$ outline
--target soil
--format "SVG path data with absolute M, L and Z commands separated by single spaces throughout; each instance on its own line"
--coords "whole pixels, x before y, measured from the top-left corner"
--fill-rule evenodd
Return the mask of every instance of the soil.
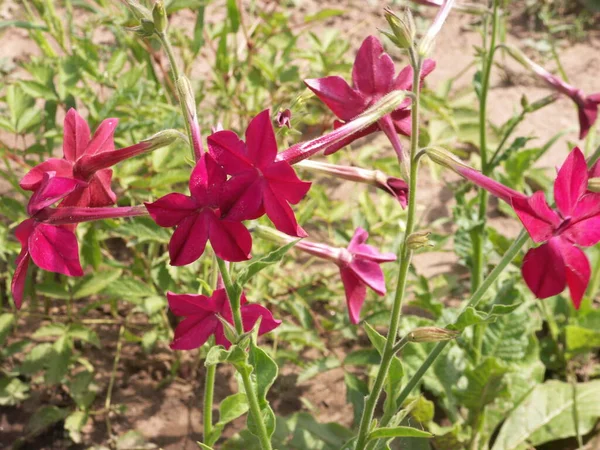
M 165 450 L 192 449 L 201 437 L 201 411 L 203 370 L 195 368 L 195 352 L 183 354 L 181 366 L 172 382 L 159 386 L 170 375 L 173 359 L 169 349 L 159 349 L 151 355 L 144 354 L 137 345 L 125 345 L 118 368 L 112 403 L 126 407 L 122 413 L 111 415 L 112 432 L 117 435 L 130 430 L 139 430 L 148 441 Z M 335 369 L 317 376 L 302 384 L 296 384 L 297 370 L 284 368 L 271 393 L 273 405 L 280 415 L 308 409 L 322 422 L 335 421 L 349 426 L 353 410 L 347 403 L 342 369 Z M 427 86 L 434 88 L 460 72 L 472 59 L 476 47 L 480 45 L 480 35 L 469 26 L 476 19 L 453 12 L 437 41 L 433 56 L 437 62 L 437 69 L 428 77 Z M 570 99 L 561 98 L 552 105 L 532 115 L 519 129 L 517 134 L 536 136 L 539 143 L 544 142 L 560 130 L 571 130 L 556 143 L 540 162 L 541 167 L 552 167 L 561 163 L 569 148 L 568 142 L 577 142 L 576 113 Z M 381 4 L 359 0 L 344 1 L 302 1 L 293 16 L 299 20 L 321 8 L 343 8 L 346 14 L 329 20 L 323 25 L 346 31 L 355 50 L 365 36 L 377 33 L 377 28 L 385 27 Z M 497 124 L 504 123 L 517 109 L 521 98 L 525 93 L 531 102 L 548 94 L 547 89 L 525 74 L 519 66 L 507 61 L 507 71 L 495 70 L 489 101 L 489 117 Z M 589 93 L 600 90 L 597 75 L 600 65 L 600 33 L 589 33 L 585 42 L 565 45 L 560 51 L 561 58 L 572 83 Z M 37 392 L 20 407 L 0 407 L 0 449 L 9 447 L 24 434 L 24 427 L 32 413 L 46 400 L 59 397 L 61 392 Z M 424 224 L 450 214 L 452 194 L 425 169 L 420 180 L 419 197 L 428 206 L 420 211 Z M 87 356 L 94 359 L 98 372 L 95 381 L 102 388 L 98 396 L 103 400 L 110 375 L 118 332 L 117 327 L 107 326 L 103 331 L 103 349 Z M 37 53 L 36 46 L 30 41 L 26 30 L 8 29 L 1 35 L 2 57 L 20 62 Z M 418 271 L 428 277 L 455 270 L 456 261 L 451 252 L 417 254 L 415 261 Z M 90 445 L 68 445 L 60 425 L 25 443 L 22 449 L 86 448 Z M 104 414 L 94 415 L 84 429 L 83 443 L 99 445 L 106 443 L 107 435 Z M 215 400 L 220 400 L 235 390 L 235 381 L 230 370 L 220 367 Z M 15 0 L 0 0 L 0 20 L 20 18 L 22 6 Z M 515 13 L 515 23 L 508 41 L 520 46 L 524 38 L 531 37 L 531 31 L 519 24 L 519 16 Z M 517 233 L 519 227 L 514 221 L 497 218 L 505 233 Z M 475 69 L 471 68 L 456 82 L 455 89 L 470 85 Z M 194 22 L 190 16 L 183 15 L 176 20 L 182 25 L 189 26 Z M 10 195 L 10 188 L 0 181 L 0 195 Z M 384 138 L 372 142 L 393 152 Z M 206 73 L 207 67 L 194 67 L 194 76 Z M 226 433 L 230 436 L 241 423 L 239 419 Z M 425 17 L 431 18 L 435 11 L 423 9 Z M 0 132 L 0 142 L 13 138 Z M 21 329 L 32 329 L 26 323 Z M 103 401 L 95 406 L 101 410 Z M 518 77 L 519 83 L 510 83 Z M 308 353 L 306 359 L 316 356 Z

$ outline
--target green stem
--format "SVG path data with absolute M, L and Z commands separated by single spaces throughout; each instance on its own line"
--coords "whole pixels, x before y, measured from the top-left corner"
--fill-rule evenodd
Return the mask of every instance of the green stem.
M 213 420 L 212 414 L 214 391 L 215 377 L 217 365 L 211 365 L 206 368 L 206 376 L 204 389 L 203 420 L 203 436 L 204 442 L 208 445 L 212 445 L 211 439 Z
M 523 230 L 504 255 L 498 264 L 486 278 L 478 289 L 462 309 L 461 313 L 469 307 L 475 307 L 483 297 L 484 295 L 512 260 L 516 257 L 520 250 L 529 238 L 526 232 Z M 451 341 L 443 341 L 438 343 L 430 353 L 427 358 L 411 378 L 400 394 L 396 401 L 396 405 L 401 405 L 420 381 L 423 376 L 447 345 Z M 386 413 L 382 419 L 381 426 L 385 426 L 391 418 L 391 414 Z
M 238 334 L 242 334 L 244 333 L 240 307 L 240 302 L 241 292 L 237 292 L 231 279 L 227 265 L 223 259 L 216 257 L 227 295 L 229 299 L 232 311 L 233 321 L 234 319 L 234 325 Z
M 250 374 L 247 370 L 240 370 L 239 372 L 243 381 L 250 410 L 250 413 L 254 419 L 255 424 L 262 450 L 272 450 L 272 446 L 263 418 L 257 397 L 255 392 L 255 388 L 251 381 Z
M 412 122 L 410 156 L 410 168 L 408 214 L 404 240 L 399 253 L 399 271 L 394 300 L 387 337 L 379 369 L 372 390 L 366 398 L 357 438 L 355 450 L 362 450 L 366 447 L 370 425 L 373 419 L 374 411 L 378 401 L 392 361 L 395 353 L 394 349 L 398 332 L 401 312 L 412 254 L 407 245 L 407 238 L 412 232 L 414 227 L 416 211 L 416 196 L 418 164 L 416 159 L 419 133 L 420 85 L 420 78 L 422 59 L 413 54 L 411 59 L 414 63 L 413 84 Z
M 116 349 L 116 353 L 112 369 L 106 396 L 104 408 L 105 412 L 105 424 L 106 424 L 108 440 L 110 441 L 112 438 L 112 428 L 110 418 L 110 414 L 112 395 L 115 380 L 121 353 L 122 345 L 123 338 L 125 330 L 125 326 L 121 325 L 119 330 L 119 334 Z
M 499 26 L 499 0 L 494 0 L 492 26 L 489 50 L 482 56 L 483 64 L 483 73 L 481 85 L 479 119 L 480 143 L 481 171 L 484 175 L 488 175 L 489 171 L 487 153 L 487 102 L 491 72 L 496 46 L 497 33 Z M 481 285 L 484 275 L 485 222 L 487 214 L 488 192 L 481 188 L 479 195 L 479 204 L 478 217 L 479 225 L 471 233 L 473 245 L 473 260 L 471 289 L 475 293 Z M 475 326 L 474 333 L 475 361 L 477 363 L 480 359 L 482 341 L 482 337 L 485 329 L 485 324 Z
M 176 62 L 172 46 L 166 32 L 156 33 L 166 53 L 169 60 L 169 63 L 173 80 L 176 86 L 179 79 L 180 75 Z M 186 132 L 192 152 L 192 156 L 195 161 L 195 154 L 193 146 L 194 141 L 191 129 L 187 119 L 187 113 L 183 98 L 182 99 L 178 89 L 176 89 Z

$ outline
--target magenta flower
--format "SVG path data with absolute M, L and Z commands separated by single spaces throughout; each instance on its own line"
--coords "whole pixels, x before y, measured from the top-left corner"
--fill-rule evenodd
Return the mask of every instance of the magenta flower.
M 578 309 L 590 279 L 590 265 L 585 253 L 578 247 L 588 247 L 600 242 L 600 194 L 587 192 L 588 178 L 588 171 L 585 159 L 579 148 L 574 148 L 559 171 L 554 184 L 554 194 L 557 210 L 552 210 L 548 205 L 543 193 L 539 191 L 527 199 L 512 198 L 512 206 L 535 243 L 544 243 L 530 250 L 525 257 L 522 270 L 525 281 L 538 298 L 545 298 L 559 294 L 568 285 L 574 306 Z
M 385 52 L 379 40 L 373 36 L 369 36 L 363 42 L 356 56 L 352 73 L 353 87 L 349 86 L 345 80 L 338 76 L 330 76 L 318 79 L 306 79 L 305 83 L 331 110 L 341 121 L 348 122 L 363 112 L 385 95 L 395 90 L 412 90 L 413 71 L 410 66 L 406 67 L 396 76 L 393 62 L 390 56 Z M 402 149 L 396 133 L 410 136 L 411 131 L 410 110 L 410 98 L 406 100 L 390 114 L 383 116 L 377 123 L 354 135 L 354 140 L 380 129 L 384 131 L 392 143 L 399 159 L 404 160 Z M 423 62 L 421 81 L 435 68 L 435 61 L 428 59 Z M 339 145 L 327 150 L 324 154 L 331 154 L 338 150 Z M 337 121 L 336 127 L 342 123 Z M 345 144 L 351 143 L 348 139 Z
M 266 213 L 277 229 L 292 236 L 303 237 L 308 236 L 297 222 L 293 211 L 289 204 L 297 204 L 308 193 L 311 183 L 300 180 L 293 169 L 287 161 L 275 161 L 278 153 L 276 140 L 268 109 L 255 116 L 246 129 L 246 143 L 240 140 L 233 131 L 220 131 L 208 137 L 208 146 L 209 152 L 216 162 L 222 165 L 224 169 L 231 177 L 225 185 L 226 197 L 230 200 L 224 208 L 224 217 L 230 220 L 237 221 L 255 219 Z
M 173 350 L 189 350 L 197 348 L 203 345 L 211 335 L 214 335 L 216 344 L 221 345 L 228 349 L 232 345 L 224 335 L 223 325 L 217 317 L 218 315 L 233 325 L 232 311 L 224 287 L 215 290 L 210 297 L 204 295 L 167 293 L 168 305 L 175 315 L 186 317 L 178 325 L 175 330 L 174 339 L 170 346 Z M 257 304 L 248 304 L 246 297 L 242 293 L 241 302 L 241 312 L 244 331 L 250 331 L 259 319 L 261 319 L 258 334 L 262 335 L 271 331 L 280 325 L 282 321 L 274 319 L 271 312 L 266 308 Z
M 583 153 L 576 147 L 569 155 L 559 171 L 554 184 L 554 199 L 558 210 L 550 209 L 543 192 L 539 191 L 528 197 L 497 182 L 470 168 L 455 158 L 438 150 L 428 150 L 428 155 L 435 161 L 451 169 L 510 204 L 513 208 L 534 242 L 543 244 L 528 251 L 523 262 L 522 273 L 528 286 L 537 298 L 546 298 L 559 294 L 568 286 L 574 306 L 578 309 L 590 279 L 590 265 L 585 253 L 578 247 L 588 247 L 600 242 L 600 194 L 588 192 L 589 173 Z
M 113 118 L 104 120 L 91 138 L 88 124 L 74 109 L 70 109 L 66 114 L 64 122 L 63 159 L 51 158 L 35 167 L 22 178 L 20 185 L 23 189 L 34 191 L 39 187 L 46 172 L 54 172 L 58 178 L 66 178 L 77 179 L 83 182 L 80 187 L 67 195 L 64 202 L 64 206 L 107 206 L 115 203 L 116 197 L 110 186 L 113 171 L 109 169 L 103 169 L 93 173 L 79 174 L 76 169 L 77 163 L 81 158 L 103 152 L 114 151 L 113 136 L 118 120 Z
M 228 261 L 241 261 L 249 259 L 252 243 L 250 234 L 241 221 L 223 217 L 223 206 L 231 202 L 230 198 L 225 192 L 224 188 L 227 176 L 223 168 L 216 163 L 210 154 L 204 153 L 191 173 L 189 184 L 190 196 L 178 193 L 171 193 L 152 203 L 146 203 L 147 210 L 158 225 L 164 227 L 177 227 L 169 243 L 169 252 L 172 265 L 178 266 L 192 263 L 203 254 L 207 241 L 210 241 L 214 251 L 221 258 Z
M 285 111 L 280 111 L 277 113 L 276 120 L 278 127 L 281 128 L 285 126 L 288 128 L 291 128 L 291 118 L 292 114 L 290 110 L 288 109 L 283 110 Z
M 385 280 L 383 272 L 379 265 L 384 262 L 395 261 L 397 256 L 392 253 L 381 253 L 373 247 L 365 244 L 368 234 L 363 228 L 357 228 L 347 248 L 334 248 L 327 245 L 303 240 L 297 243 L 295 248 L 324 259 L 330 260 L 338 265 L 345 291 L 347 305 L 351 322 L 357 324 L 360 319 L 360 311 L 366 297 L 366 288 L 369 287 L 382 297 L 386 292 Z

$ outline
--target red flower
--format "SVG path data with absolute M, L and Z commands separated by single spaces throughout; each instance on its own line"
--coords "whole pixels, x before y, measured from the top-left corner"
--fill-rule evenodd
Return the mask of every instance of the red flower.
M 246 131 L 246 143 L 240 140 L 236 134 L 231 131 L 220 131 L 208 137 L 208 147 L 210 155 L 218 162 L 231 177 L 225 185 L 226 196 L 229 201 L 224 208 L 225 218 L 236 221 L 255 219 L 266 213 L 277 229 L 292 236 L 303 237 L 308 236 L 299 225 L 289 204 L 296 204 L 308 193 L 311 183 L 300 180 L 293 169 L 287 161 L 275 161 L 278 154 L 276 141 L 268 110 L 264 110 L 250 122 Z
M 351 88 L 344 79 L 338 76 L 330 76 L 318 79 L 306 79 L 305 83 L 331 110 L 342 122 L 347 122 L 359 115 L 385 95 L 395 90 L 412 90 L 413 72 L 412 67 L 407 66 L 395 76 L 395 68 L 391 57 L 385 52 L 379 40 L 373 36 L 369 36 L 363 42 L 356 56 L 352 73 L 353 86 Z M 395 132 L 408 136 L 411 134 L 410 108 L 410 99 L 406 99 L 394 112 L 381 118 L 376 123 L 344 142 L 345 146 L 353 140 L 371 133 L 379 129 L 384 131 L 394 146 L 399 158 L 403 158 L 399 141 Z M 421 81 L 435 68 L 435 62 L 427 58 L 423 63 Z M 333 153 L 342 147 L 336 146 L 327 150 L 325 154 Z M 336 122 L 336 127 L 340 126 L 341 122 Z
M 179 323 L 175 330 L 174 340 L 170 345 L 171 349 L 182 350 L 189 350 L 197 348 L 203 345 L 211 335 L 215 336 L 216 344 L 229 348 L 232 344 L 226 339 L 223 329 L 223 325 L 217 317 L 217 314 L 233 325 L 232 311 L 224 287 L 214 291 L 210 297 L 202 295 L 167 293 L 168 305 L 175 315 L 186 317 L 183 321 Z M 258 334 L 262 335 L 271 331 L 281 324 L 281 320 L 275 320 L 268 309 L 258 304 L 248 304 L 246 297 L 242 293 L 241 302 L 241 312 L 244 331 L 250 331 L 261 317 Z
M 109 169 L 103 169 L 86 176 L 81 176 L 75 169 L 79 160 L 84 157 L 114 150 L 113 136 L 118 120 L 113 118 L 104 120 L 100 125 L 91 139 L 89 125 L 74 109 L 70 109 L 65 117 L 64 124 L 63 159 L 51 158 L 35 167 L 21 179 L 20 185 L 23 189 L 34 191 L 39 187 L 46 172 L 55 172 L 56 177 L 82 180 L 81 186 L 67 195 L 64 202 L 64 206 L 107 206 L 115 203 L 116 197 L 110 186 L 113 171 Z
M 209 154 L 205 153 L 197 163 L 191 175 L 189 184 L 190 196 L 173 192 L 152 203 L 146 203 L 147 210 L 158 225 L 164 227 L 177 227 L 169 244 L 169 252 L 172 266 L 191 264 L 203 254 L 207 241 L 210 241 L 217 256 L 228 261 L 240 261 L 249 259 L 252 243 L 250 233 L 239 220 L 234 220 L 222 217 L 223 205 L 230 202 L 225 194 L 224 189 L 227 175 L 221 166 L 219 166 Z
M 543 192 L 539 191 L 527 199 L 513 198 L 512 204 L 518 216 L 534 241 L 543 245 L 529 250 L 525 258 L 522 269 L 525 281 L 538 298 L 545 298 L 559 294 L 568 285 L 574 306 L 578 308 L 589 282 L 590 274 L 590 265 L 586 255 L 579 247 L 588 247 L 600 242 L 600 194 L 587 192 L 588 172 L 585 159 L 580 149 L 574 148 L 559 171 L 554 184 L 554 197 L 558 210 L 551 209 L 546 202 Z
M 366 297 L 366 288 L 369 287 L 382 297 L 386 292 L 385 280 L 383 272 L 379 265 L 384 262 L 395 261 L 397 256 L 392 253 L 381 253 L 372 246 L 365 244 L 368 234 L 365 230 L 359 227 L 355 231 L 354 235 L 347 248 L 336 248 L 323 244 L 303 240 L 297 243 L 295 248 L 336 263 L 340 269 L 340 273 L 344 287 L 349 314 L 352 323 L 358 323 L 360 319 L 360 311 Z

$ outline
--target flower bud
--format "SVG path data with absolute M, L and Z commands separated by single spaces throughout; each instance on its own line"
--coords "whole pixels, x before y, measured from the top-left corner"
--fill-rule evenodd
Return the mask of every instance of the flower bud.
M 431 233 L 427 231 L 417 231 L 419 232 L 414 232 L 409 235 L 406 240 L 406 244 L 410 250 L 414 250 L 422 248 L 426 246 L 431 247 L 434 245 L 429 241 L 429 236 Z
M 389 8 L 385 8 L 385 17 L 391 28 L 392 34 L 384 32 L 392 41 L 396 46 L 403 49 L 407 49 L 412 47 L 416 33 L 414 19 L 410 10 L 411 9 L 405 9 L 401 17 L 400 17 L 395 14 Z
M 450 169 L 457 173 L 461 174 L 460 169 L 463 168 L 471 168 L 459 159 L 453 154 L 445 149 L 440 147 L 429 147 L 425 149 L 425 152 L 430 159 L 436 163 L 440 165 Z
M 195 159 L 198 160 L 202 155 L 203 151 L 201 133 L 198 123 L 196 107 L 196 103 L 192 87 L 189 79 L 184 75 L 177 80 L 177 87 L 181 103 L 182 104 L 186 114 L 186 120 L 188 124 L 192 140 L 192 145 L 194 152 Z
M 428 55 L 431 51 L 436 37 L 440 31 L 452 8 L 455 0 L 444 0 L 444 2 L 440 8 L 433 22 L 421 40 L 418 49 L 419 55 L 424 56 Z
M 150 20 L 152 16 L 149 9 L 144 6 L 137 0 L 121 0 L 128 8 L 132 12 L 135 17 L 141 21 L 145 19 Z
M 159 132 L 152 136 L 140 142 L 148 144 L 146 151 L 150 151 L 156 149 L 167 146 L 179 139 L 186 141 L 186 137 L 180 132 L 176 130 L 172 129 L 168 129 Z
M 166 11 L 162 0 L 157 0 L 152 10 L 152 15 L 154 23 L 155 28 L 158 33 L 163 33 L 167 29 L 168 21 Z
M 223 327 L 223 331 L 226 338 L 230 343 L 235 344 L 239 341 L 240 337 L 237 332 L 234 326 L 220 315 L 216 314 L 217 319 L 220 321 Z
M 432 327 L 422 327 L 415 329 L 408 333 L 408 339 L 410 342 L 421 343 L 434 342 L 447 341 L 455 338 L 460 332 L 449 330 L 444 328 L 436 327 L 430 326 Z
M 599 193 L 600 193 L 600 177 L 595 177 L 597 178 L 590 178 L 588 181 L 588 190 L 592 192 Z
M 289 128 L 287 129 L 291 128 L 291 117 L 292 113 L 291 113 L 290 109 L 286 109 L 283 111 L 279 111 L 276 117 L 276 121 L 279 128 L 286 126 Z

